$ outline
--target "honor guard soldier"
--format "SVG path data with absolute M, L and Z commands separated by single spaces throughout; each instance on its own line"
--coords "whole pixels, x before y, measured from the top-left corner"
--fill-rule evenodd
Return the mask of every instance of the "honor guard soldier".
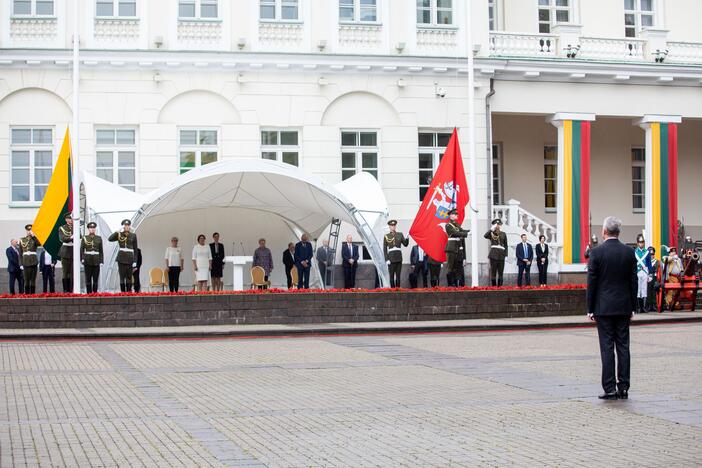
M 119 249 L 116 260 L 118 266 L 120 281 L 120 290 L 123 292 L 130 292 L 132 288 L 133 268 L 136 268 L 137 236 L 131 232 L 131 221 L 125 218 L 121 223 L 123 227 L 122 231 L 113 233 L 109 236 L 108 240 L 112 242 L 118 242 Z
M 84 266 L 86 285 L 86 291 L 88 294 L 98 292 L 98 284 L 99 280 L 100 266 L 103 262 L 103 251 L 102 238 L 95 234 L 96 222 L 90 222 L 87 224 L 88 234 L 81 238 L 80 255 L 81 261 Z
M 388 224 L 390 232 L 384 236 L 383 246 L 385 258 L 389 266 L 390 282 L 390 288 L 400 287 L 400 283 L 402 264 L 402 257 L 401 246 L 404 245 L 406 247 L 409 243 L 409 239 L 404 237 L 402 233 L 396 231 L 397 220 L 390 220 Z
M 648 292 L 648 282 L 652 280 L 651 274 L 652 268 L 649 252 L 645 245 L 645 240 L 642 234 L 637 235 L 637 246 L 634 251 L 635 253 L 637 264 L 637 281 L 638 285 L 637 290 L 637 313 L 641 313 L 646 312 L 646 304 Z
M 71 212 L 64 213 L 65 224 L 59 227 L 58 234 L 59 239 L 62 244 L 58 253 L 61 261 L 62 273 L 62 283 L 64 292 L 73 292 L 73 222 Z
M 459 279 L 463 274 L 463 258 L 466 252 L 461 253 L 462 242 L 467 236 L 470 230 L 463 230 L 457 221 L 458 213 L 456 209 L 449 210 L 449 222 L 444 226 L 448 237 L 447 243 L 445 249 L 447 255 L 448 281 L 448 286 L 458 286 Z
M 483 236 L 490 241 L 490 248 L 488 256 L 490 264 L 490 278 L 492 286 L 503 286 L 503 276 L 505 260 L 507 253 L 507 237 L 505 233 L 501 231 L 502 220 L 498 219 L 492 220 L 492 228 Z
M 36 280 L 38 265 L 38 260 L 37 249 L 40 245 L 39 241 L 33 233 L 31 224 L 25 225 L 26 236 L 19 240 L 19 253 L 21 258 L 20 262 L 23 269 L 24 289 L 25 294 L 35 294 L 36 290 Z

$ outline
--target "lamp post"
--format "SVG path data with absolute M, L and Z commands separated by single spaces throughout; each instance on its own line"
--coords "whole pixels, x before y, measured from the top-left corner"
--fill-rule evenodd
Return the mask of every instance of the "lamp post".
M 79 13 L 80 9 L 79 0 L 74 0 L 74 7 L 73 57 L 73 80 L 73 123 L 71 161 L 72 203 L 73 235 L 73 293 L 77 294 L 81 292 L 80 266 L 80 201 L 79 166 L 78 162 L 79 158 L 79 45 Z

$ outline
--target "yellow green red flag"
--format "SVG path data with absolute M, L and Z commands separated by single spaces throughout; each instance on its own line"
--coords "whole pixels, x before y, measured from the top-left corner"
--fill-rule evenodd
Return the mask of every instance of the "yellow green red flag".
M 58 229 L 64 222 L 63 214 L 72 210 L 72 156 L 69 131 L 67 127 L 58 159 L 55 166 L 46 192 L 39 210 L 33 224 L 33 231 L 45 249 L 56 259 L 61 243 L 58 238 Z

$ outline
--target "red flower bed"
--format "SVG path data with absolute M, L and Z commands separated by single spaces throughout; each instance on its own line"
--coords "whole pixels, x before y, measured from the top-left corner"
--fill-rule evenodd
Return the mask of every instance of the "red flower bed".
M 585 284 L 561 284 L 543 287 L 533 286 L 523 287 L 511 286 L 495 287 L 491 286 L 479 287 L 448 287 L 418 288 L 414 289 L 406 288 L 349 289 L 280 289 L 233 291 L 209 291 L 203 292 L 197 291 L 165 292 L 117 293 L 101 292 L 89 294 L 57 293 L 43 293 L 32 295 L 22 294 L 12 295 L 6 294 L 0 295 L 0 299 L 34 298 L 58 298 L 91 297 L 166 296 L 220 295 L 243 294 L 292 294 L 315 293 L 319 294 L 332 293 L 345 293 L 412 292 L 416 293 L 427 292 L 492 291 L 539 290 L 578 290 L 587 288 Z

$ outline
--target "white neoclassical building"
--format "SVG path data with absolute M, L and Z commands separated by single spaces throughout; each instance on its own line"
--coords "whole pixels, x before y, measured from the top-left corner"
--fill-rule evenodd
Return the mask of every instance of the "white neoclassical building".
M 474 55 L 476 185 L 469 188 L 479 220 L 479 250 L 468 254 L 484 265 L 488 249 L 482 236 L 493 216 L 502 217 L 512 238 L 525 231 L 533 243 L 544 232 L 553 247 L 553 271 L 583 270 L 560 261 L 567 238 L 562 227 L 571 217 L 564 179 L 569 139 L 564 121 L 590 122 L 590 192 L 588 212 L 592 233 L 597 234 L 603 217 L 612 214 L 622 217 L 627 242 L 643 229 L 655 232 L 660 206 L 650 200 L 661 176 L 653 162 L 660 147 L 654 128 L 676 126 L 678 216 L 689 234 L 702 239 L 702 33 L 699 27 L 702 2 L 693 0 L 0 0 L 0 240 L 20 236 L 41 202 L 66 126 L 72 124 L 72 32 L 77 18 L 80 31 L 80 168 L 132 191 L 148 193 L 193 167 L 225 159 L 266 158 L 296 165 L 334 185 L 360 171 L 370 172 L 381 184 L 392 216 L 407 232 L 453 127 L 458 127 L 464 156 L 468 153 L 468 53 Z M 205 232 L 218 229 L 214 220 L 202 226 Z M 186 252 L 195 241 L 186 239 Z

